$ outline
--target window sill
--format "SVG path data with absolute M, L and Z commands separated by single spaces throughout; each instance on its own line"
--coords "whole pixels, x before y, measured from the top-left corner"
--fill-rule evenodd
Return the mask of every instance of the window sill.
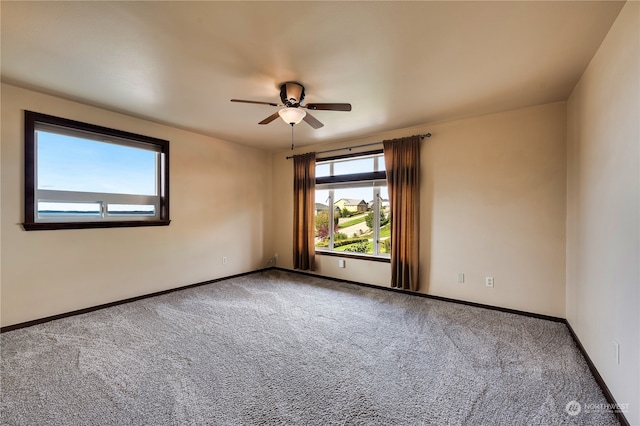
M 390 257 L 384 257 L 371 255 L 350 253 L 341 252 L 325 251 L 316 250 L 315 253 L 317 255 L 337 257 L 355 259 L 386 263 L 390 263 Z
M 47 222 L 23 223 L 22 226 L 26 231 L 49 230 L 72 229 L 105 228 L 130 227 L 159 226 L 167 226 L 170 224 L 170 220 L 155 220 L 153 221 L 115 221 L 93 222 Z

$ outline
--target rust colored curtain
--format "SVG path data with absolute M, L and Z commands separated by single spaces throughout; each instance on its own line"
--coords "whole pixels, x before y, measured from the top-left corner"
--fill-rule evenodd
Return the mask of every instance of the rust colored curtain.
M 294 269 L 307 270 L 315 270 L 315 248 L 314 244 L 315 228 L 314 220 L 315 208 L 315 153 L 308 153 L 294 156 L 294 228 L 293 232 L 294 238 L 294 242 L 293 246 L 294 252 Z
M 391 286 L 408 290 L 417 291 L 419 286 L 418 276 L 419 254 L 419 178 L 420 136 L 414 136 L 406 138 L 383 141 L 385 163 L 391 213 Z

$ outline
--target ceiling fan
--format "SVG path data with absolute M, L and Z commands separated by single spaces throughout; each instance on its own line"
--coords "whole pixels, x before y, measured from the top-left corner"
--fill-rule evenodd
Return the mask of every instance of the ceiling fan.
M 303 120 L 315 129 L 321 128 L 325 125 L 303 109 L 311 110 L 351 111 L 351 104 L 347 103 L 309 103 L 305 105 L 301 104 L 305 96 L 305 89 L 302 84 L 295 82 L 286 82 L 281 84 L 280 89 L 280 97 L 282 104 L 249 100 L 231 99 L 231 102 L 236 102 L 266 105 L 283 108 L 258 123 L 261 125 L 269 124 L 279 116 L 288 124 L 292 126 Z

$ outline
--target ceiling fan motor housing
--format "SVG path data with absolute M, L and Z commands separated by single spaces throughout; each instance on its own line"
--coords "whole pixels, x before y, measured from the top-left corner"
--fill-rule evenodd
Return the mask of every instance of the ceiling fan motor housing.
M 305 110 L 344 111 L 351 111 L 351 104 L 347 103 L 310 103 L 305 105 L 301 105 L 305 97 L 305 89 L 303 85 L 297 82 L 291 81 L 280 84 L 280 97 L 282 105 L 270 102 L 250 100 L 231 99 L 231 102 L 237 102 L 253 104 L 268 105 L 274 107 L 285 107 L 274 113 L 257 124 L 265 125 L 274 121 L 278 116 L 282 117 L 285 122 L 292 125 L 297 124 L 303 120 L 308 124 L 315 129 L 323 128 L 323 124 Z
M 304 86 L 298 83 L 294 82 L 286 82 L 281 85 L 280 97 L 283 104 L 289 107 L 298 107 L 303 100 L 304 100 L 305 94 Z

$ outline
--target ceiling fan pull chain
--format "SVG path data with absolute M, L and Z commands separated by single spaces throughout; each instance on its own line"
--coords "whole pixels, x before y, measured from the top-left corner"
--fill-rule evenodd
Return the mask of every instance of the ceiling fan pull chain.
M 291 127 L 291 149 L 293 152 L 294 148 L 294 137 L 293 133 L 294 123 L 290 123 Z

